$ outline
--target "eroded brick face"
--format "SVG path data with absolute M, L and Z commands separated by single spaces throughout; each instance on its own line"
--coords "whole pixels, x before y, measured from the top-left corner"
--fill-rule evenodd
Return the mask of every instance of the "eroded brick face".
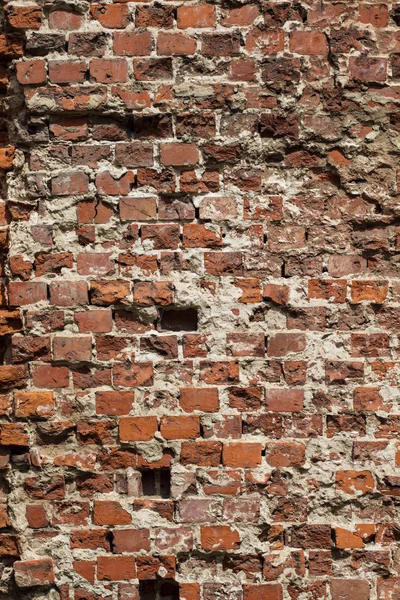
M 0 302 L 0 600 L 396 600 L 400 599 L 398 500 L 400 493 L 399 399 L 400 240 L 399 199 L 400 3 L 312 0 L 183 2 L 179 0 L 102 2 L 2 1 L 0 20 Z

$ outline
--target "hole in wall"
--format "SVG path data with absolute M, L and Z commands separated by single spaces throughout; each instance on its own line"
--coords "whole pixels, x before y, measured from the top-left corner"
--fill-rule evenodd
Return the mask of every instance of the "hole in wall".
M 166 498 L 170 498 L 171 484 L 171 473 L 170 469 L 144 469 L 139 472 L 141 472 L 142 484 L 142 490 L 143 496 Z
M 166 309 L 162 311 L 160 324 L 161 330 L 174 331 L 196 331 L 198 327 L 198 314 L 197 309 L 191 308 L 187 309 Z
M 145 580 L 139 582 L 139 600 L 179 600 L 179 585 L 176 581 L 170 580 Z

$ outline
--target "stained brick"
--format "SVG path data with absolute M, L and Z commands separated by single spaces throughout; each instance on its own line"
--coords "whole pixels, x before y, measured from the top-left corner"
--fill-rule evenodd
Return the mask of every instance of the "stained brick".
M 0 45 L 0 335 L 0 546 L 2 594 L 8 597 L 58 597 L 62 600 L 370 600 L 394 600 L 399 596 L 397 507 L 400 485 L 399 415 L 397 410 L 400 276 L 398 105 L 400 97 L 399 4 L 382 2 L 188 1 L 24 3 L 11 0 L 5 4 Z

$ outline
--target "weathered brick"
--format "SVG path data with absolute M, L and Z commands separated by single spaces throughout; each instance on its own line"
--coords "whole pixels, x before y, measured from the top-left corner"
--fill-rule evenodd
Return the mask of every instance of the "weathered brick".
M 328 50 L 326 38 L 324 34 L 311 31 L 297 31 L 290 34 L 290 49 L 292 52 L 304 55 L 326 55 Z
M 152 37 L 150 31 L 143 31 L 141 32 L 116 32 L 113 36 L 113 47 L 115 55 L 128 56 L 143 56 L 150 55 L 152 47 Z
M 346 600 L 352 598 L 356 600 L 368 600 L 370 596 L 370 588 L 367 580 L 359 579 L 332 579 L 331 584 L 331 594 L 333 600 L 345 599 Z
M 198 164 L 199 156 L 198 151 L 195 144 L 187 144 L 170 143 L 166 144 L 161 144 L 160 151 L 160 159 L 162 164 L 166 166 L 185 166 Z
M 53 562 L 51 558 L 43 558 L 38 560 L 16 561 L 13 565 L 16 583 L 19 588 L 29 588 L 39 586 L 48 586 L 54 584 L 54 573 Z
M 25 61 L 17 64 L 17 79 L 20 84 L 25 85 L 37 85 L 45 82 L 46 78 L 45 61 L 43 60 L 33 60 L 31 61 Z
M 191 28 L 196 28 L 213 27 L 216 23 L 216 11 L 214 6 L 205 4 L 195 6 L 179 6 L 177 13 L 177 17 L 178 27 L 182 29 Z
M 91 6 L 91 13 L 92 17 L 100 22 L 103 27 L 111 29 L 120 29 L 124 28 L 128 25 L 130 18 L 129 10 L 128 6 L 122 3 L 122 4 L 109 5 L 93 4 Z
M 12 0 L 4 4 L 4 31 L 0 35 L 0 302 L 0 521 L 1 595 L 58 597 L 62 600 L 326 600 L 394 600 L 399 594 L 396 510 L 400 488 L 399 414 L 397 410 L 400 230 L 397 207 L 400 185 L 399 151 L 400 3 L 356 2 L 191 2 L 25 3 Z

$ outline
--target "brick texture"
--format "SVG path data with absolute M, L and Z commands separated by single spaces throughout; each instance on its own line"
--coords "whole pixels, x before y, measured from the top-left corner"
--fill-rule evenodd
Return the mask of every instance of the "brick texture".
M 20 0 L 0 4 L 0 600 L 399 600 L 399 547 L 400 446 L 399 359 L 400 280 L 399 158 L 400 106 L 400 3 L 312 0 L 208 1 L 157 0 L 104 2 Z

